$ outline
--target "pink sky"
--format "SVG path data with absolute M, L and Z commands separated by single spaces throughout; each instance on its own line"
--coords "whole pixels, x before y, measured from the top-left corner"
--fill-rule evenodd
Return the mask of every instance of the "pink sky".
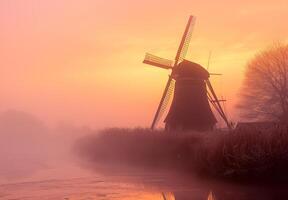
M 109 126 L 149 126 L 160 98 L 169 72 L 142 64 L 143 57 L 147 51 L 157 55 L 173 59 L 175 52 L 187 20 L 190 14 L 197 16 L 196 24 L 187 58 L 206 66 L 209 52 L 212 51 L 210 71 L 225 74 L 220 78 L 213 80 L 218 93 L 227 99 L 227 110 L 232 119 L 237 120 L 237 111 L 233 108 L 238 99 L 237 93 L 241 84 L 246 63 L 255 53 L 276 41 L 288 42 L 288 28 L 286 24 L 288 17 L 288 4 L 286 0 L 264 1 L 266 0 L 243 1 L 222 0 L 214 1 L 202 0 L 154 1 L 150 0 L 140 1 L 124 0 L 120 1 L 112 0 L 84 0 L 80 1 L 64 0 L 52 0 L 48 1 L 40 0 L 1 0 L 0 5 L 0 89 L 1 97 L 0 110 L 15 109 L 33 113 L 53 124 L 63 121 L 72 122 L 76 124 L 85 124 L 98 128 Z

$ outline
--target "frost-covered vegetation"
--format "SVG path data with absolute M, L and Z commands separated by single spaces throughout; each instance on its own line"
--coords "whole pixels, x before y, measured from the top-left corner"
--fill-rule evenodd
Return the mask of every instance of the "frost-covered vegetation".
M 104 130 L 100 133 L 83 138 L 77 142 L 75 147 L 79 156 L 92 163 L 110 163 L 117 164 L 122 163 L 140 167 L 151 167 L 157 169 L 171 168 L 179 170 L 187 171 L 201 175 L 242 180 L 277 179 L 288 179 L 288 175 L 287 171 L 288 165 L 288 128 L 285 126 L 278 127 L 264 130 L 250 129 L 229 131 L 218 131 L 202 133 L 192 132 L 176 132 L 152 131 L 148 129 L 110 129 Z

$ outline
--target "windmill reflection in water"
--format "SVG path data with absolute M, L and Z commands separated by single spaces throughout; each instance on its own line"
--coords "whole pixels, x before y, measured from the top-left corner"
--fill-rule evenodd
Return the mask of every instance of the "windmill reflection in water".
M 180 198 L 179 198 L 171 192 L 162 192 L 162 194 L 163 200 L 185 200 Z M 216 197 L 214 195 L 212 191 L 210 191 L 208 195 L 207 200 L 216 200 Z M 187 200 L 189 199 L 184 199 Z

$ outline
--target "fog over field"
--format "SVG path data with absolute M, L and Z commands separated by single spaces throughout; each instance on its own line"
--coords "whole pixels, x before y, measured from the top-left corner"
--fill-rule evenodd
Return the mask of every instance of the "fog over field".
M 1 159 L 0 172 L 1 182 L 11 181 L 15 181 L 27 178 L 28 177 L 32 177 L 36 174 L 49 169 L 60 169 L 64 166 L 74 165 L 74 157 L 71 150 L 74 142 L 77 138 L 89 132 L 89 129 L 84 127 L 77 128 L 67 124 L 61 124 L 55 127 L 48 127 L 43 121 L 32 114 L 21 111 L 11 110 L 0 112 L 0 155 Z
M 51 200 L 57 199 L 130 200 L 188 200 L 215 200 L 214 193 L 217 200 L 287 199 L 288 165 L 288 7 L 287 0 L 217 0 L 179 0 L 175 1 L 135 0 L 41 0 L 0 0 L 0 199 Z M 258 188 L 266 183 L 267 189 Z

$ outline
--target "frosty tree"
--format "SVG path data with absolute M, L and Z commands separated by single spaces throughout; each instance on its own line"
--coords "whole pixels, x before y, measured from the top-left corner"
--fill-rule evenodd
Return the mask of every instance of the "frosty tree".
M 271 120 L 286 123 L 288 123 L 288 45 L 284 44 L 276 44 L 257 54 L 247 65 L 244 83 L 241 92 L 241 100 L 239 106 L 242 112 L 242 116 L 250 119 L 265 120 Z

